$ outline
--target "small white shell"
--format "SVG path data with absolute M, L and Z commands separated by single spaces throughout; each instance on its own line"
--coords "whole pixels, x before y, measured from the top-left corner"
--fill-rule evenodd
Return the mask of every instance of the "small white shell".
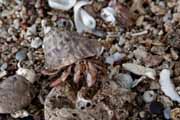
M 34 83 L 36 79 L 36 75 L 34 71 L 29 69 L 23 68 L 20 67 L 16 72 L 17 75 L 20 75 L 27 79 L 29 82 Z
M 29 116 L 29 113 L 25 110 L 22 110 L 18 111 L 14 113 L 11 114 L 11 117 L 16 118 L 23 118 Z
M 101 12 L 101 17 L 104 21 L 109 22 L 113 25 L 115 25 L 116 21 L 116 11 L 111 7 L 105 7 L 107 8 L 103 8 Z
M 180 103 L 180 97 L 177 93 L 175 89 L 174 85 L 171 80 L 170 77 L 170 71 L 167 69 L 163 69 L 160 73 L 160 78 L 159 82 L 161 86 L 161 88 L 165 95 L 171 98 L 171 99 Z
M 156 75 L 156 71 L 154 69 L 150 68 L 135 64 L 131 63 L 126 63 L 122 65 L 124 69 L 125 69 L 135 74 L 140 75 L 146 76 L 154 80 Z
M 51 8 L 63 10 L 67 11 L 68 10 L 72 8 L 75 4 L 77 0 L 48 0 L 48 3 Z
M 95 29 L 96 25 L 96 23 L 95 19 L 84 10 L 81 8 L 84 6 L 93 3 L 90 1 L 91 2 L 87 1 L 80 1 L 76 3 L 76 6 L 75 4 L 73 11 L 74 9 L 74 18 L 75 26 L 76 28 L 78 33 L 82 33 L 84 31 L 92 31 L 90 30 Z

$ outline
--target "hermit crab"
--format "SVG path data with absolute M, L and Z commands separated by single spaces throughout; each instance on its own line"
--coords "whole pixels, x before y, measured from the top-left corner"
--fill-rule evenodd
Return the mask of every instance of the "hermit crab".
M 46 68 L 44 73 L 50 75 L 59 75 L 56 73 L 61 73 L 61 76 L 50 85 L 52 86 L 56 86 L 65 81 L 66 81 L 69 76 L 72 76 L 73 80 L 76 84 L 80 82 L 80 80 L 86 79 L 87 86 L 90 87 L 94 84 L 99 76 L 98 74 L 101 73 L 105 74 L 105 67 L 99 58 L 102 48 L 98 41 L 94 39 L 90 39 L 81 35 L 76 32 L 61 31 L 57 29 L 51 29 L 45 36 L 43 42 L 43 47 L 45 58 L 45 68 Z

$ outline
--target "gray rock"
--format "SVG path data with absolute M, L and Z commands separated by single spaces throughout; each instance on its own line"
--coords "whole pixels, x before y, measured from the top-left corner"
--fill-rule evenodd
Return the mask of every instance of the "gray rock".
M 156 99 L 156 95 L 154 91 L 145 91 L 143 95 L 143 100 L 147 103 L 149 103 L 155 100 Z
M 28 82 L 25 78 L 18 75 L 13 75 L 15 76 L 12 76 L 3 81 L 0 85 L 0 113 L 13 113 L 27 106 L 31 103 L 32 98 L 34 97 L 33 94 L 34 93 L 33 90 L 34 90 L 32 84 Z
M 125 74 L 121 73 L 116 76 L 116 80 L 119 85 L 124 88 L 130 89 L 133 83 L 133 81 L 132 77 L 128 74 Z
M 15 58 L 17 59 L 15 60 L 21 61 L 25 60 L 27 56 L 27 55 L 26 51 L 27 53 L 26 49 L 21 49 L 21 50 L 17 52 Z

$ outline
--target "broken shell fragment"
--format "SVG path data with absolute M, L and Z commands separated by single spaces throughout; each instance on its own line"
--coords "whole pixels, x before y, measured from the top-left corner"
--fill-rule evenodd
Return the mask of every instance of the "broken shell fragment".
M 163 91 L 165 95 L 169 97 L 174 101 L 176 101 L 180 103 L 180 97 L 177 92 L 176 93 L 175 87 L 170 78 L 170 71 L 167 69 L 163 69 L 160 73 L 160 78 L 159 82 L 161 86 L 161 90 Z
M 115 18 L 116 14 L 115 10 L 111 7 L 105 7 L 107 8 L 103 8 L 101 12 L 101 17 L 104 21 L 109 22 L 113 25 L 115 25 L 116 21 L 116 16 Z
M 138 75 L 148 76 L 147 77 L 154 80 L 156 76 L 156 71 L 154 69 L 146 67 L 132 63 L 126 63 L 122 65 L 125 70 L 126 68 L 126 70 Z
M 75 4 L 73 11 L 74 9 L 74 18 L 75 26 L 77 30 L 78 33 L 81 33 L 85 31 L 86 32 L 90 31 L 94 29 L 95 29 L 96 25 L 96 23 L 95 19 L 84 10 L 83 9 L 82 7 L 86 5 L 90 4 L 93 2 L 85 1 L 80 1 L 76 3 L 76 6 Z
M 34 71 L 29 69 L 23 68 L 20 67 L 16 72 L 16 74 L 22 76 L 27 79 L 30 83 L 34 83 L 36 79 L 36 75 Z
M 13 113 L 22 109 L 30 104 L 34 96 L 33 91 L 34 90 L 31 83 L 27 81 L 24 77 L 18 75 L 14 75 L 14 76 L 9 77 L 0 84 L 0 113 Z
M 67 11 L 68 10 L 72 8 L 75 4 L 77 0 L 48 0 L 48 3 L 51 8 L 63 10 Z

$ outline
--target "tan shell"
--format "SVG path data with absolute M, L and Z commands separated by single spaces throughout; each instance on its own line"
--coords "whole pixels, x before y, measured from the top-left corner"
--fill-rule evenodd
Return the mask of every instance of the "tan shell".
M 0 85 L 0 113 L 12 113 L 22 109 L 23 108 L 30 104 L 33 97 L 32 90 L 32 84 L 25 79 L 25 78 L 18 75 L 13 75 L 15 76 L 12 76 L 3 81 Z
M 46 65 L 48 69 L 55 70 L 57 70 L 61 68 L 69 65 L 74 63 L 79 60 L 97 55 L 99 54 L 101 49 L 96 39 L 89 39 L 85 37 L 84 37 L 76 32 L 64 32 L 53 29 L 45 36 L 43 43 L 45 58 Z

